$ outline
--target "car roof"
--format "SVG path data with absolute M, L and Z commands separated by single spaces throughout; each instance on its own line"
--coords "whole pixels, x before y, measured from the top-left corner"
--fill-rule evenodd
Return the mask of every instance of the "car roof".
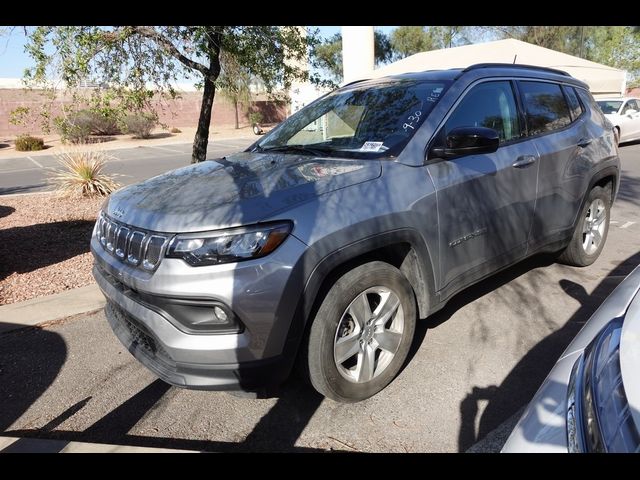
M 452 81 L 467 75 L 478 78 L 502 76 L 517 77 L 533 77 L 572 84 L 589 89 L 586 84 L 563 71 L 545 67 L 519 64 L 493 63 L 475 64 L 465 68 L 455 68 L 440 70 L 429 70 L 391 75 L 374 79 L 357 80 L 342 87 L 347 87 L 357 85 L 372 85 L 394 81 L 410 80 L 417 81 Z

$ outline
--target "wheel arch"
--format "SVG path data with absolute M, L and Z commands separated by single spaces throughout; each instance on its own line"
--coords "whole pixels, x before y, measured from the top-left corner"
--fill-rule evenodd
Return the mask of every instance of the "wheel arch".
M 435 278 L 430 254 L 426 245 L 416 230 L 410 229 L 399 229 L 378 234 L 352 243 L 332 252 L 324 257 L 313 270 L 305 286 L 304 293 L 306 307 L 301 313 L 306 321 L 313 311 L 316 305 L 339 276 L 345 272 L 361 264 L 376 260 L 388 263 L 399 269 L 406 277 L 411 285 L 416 297 L 418 312 L 421 318 L 426 317 L 434 304 L 435 296 Z

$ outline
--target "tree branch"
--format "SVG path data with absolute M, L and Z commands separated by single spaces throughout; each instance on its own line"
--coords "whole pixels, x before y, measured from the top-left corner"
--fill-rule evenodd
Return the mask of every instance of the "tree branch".
M 168 53 L 189 68 L 199 71 L 205 76 L 210 76 L 210 71 L 206 66 L 187 57 L 181 52 L 178 49 L 171 41 L 152 28 L 144 26 L 131 26 L 130 28 L 136 33 L 142 36 L 153 40 L 166 49 Z

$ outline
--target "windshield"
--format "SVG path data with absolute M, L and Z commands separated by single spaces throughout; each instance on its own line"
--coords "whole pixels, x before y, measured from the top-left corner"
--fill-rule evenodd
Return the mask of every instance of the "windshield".
M 600 107 L 604 114 L 613 114 L 617 113 L 621 106 L 623 102 L 621 101 L 597 101 L 597 103 Z
M 397 156 L 402 150 L 436 104 L 451 82 L 402 80 L 371 85 L 356 85 L 335 91 L 300 110 L 263 138 L 253 151 L 269 151 L 292 152 L 311 155 L 363 158 L 372 158 L 384 156 Z

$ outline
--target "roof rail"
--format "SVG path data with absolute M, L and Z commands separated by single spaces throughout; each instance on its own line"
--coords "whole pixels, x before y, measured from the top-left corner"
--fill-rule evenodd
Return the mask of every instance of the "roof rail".
M 463 70 L 465 72 L 472 70 L 484 68 L 510 68 L 529 69 L 538 70 L 565 76 L 571 76 L 570 74 L 564 71 L 547 67 L 538 66 L 522 64 L 496 63 L 478 63 L 480 64 L 475 64 L 468 67 Z

